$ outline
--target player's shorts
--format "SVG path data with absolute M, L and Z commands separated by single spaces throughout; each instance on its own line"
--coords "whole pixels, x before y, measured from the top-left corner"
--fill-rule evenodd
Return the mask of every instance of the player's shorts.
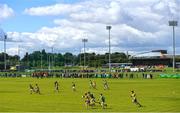
M 90 103 L 95 103 L 95 100 L 92 98 L 90 101 Z
M 90 100 L 86 100 L 85 102 L 88 106 L 90 104 Z
M 135 99 L 132 100 L 132 102 L 136 103 L 137 101 L 136 97 Z
M 31 92 L 35 91 L 33 90 L 35 89 L 30 89 Z
M 104 102 L 101 102 L 101 106 L 104 106 Z

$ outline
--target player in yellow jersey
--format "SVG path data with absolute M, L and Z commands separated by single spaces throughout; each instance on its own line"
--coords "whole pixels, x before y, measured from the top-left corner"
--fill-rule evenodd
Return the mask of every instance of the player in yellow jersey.
M 76 86 L 74 82 L 72 82 L 72 90 L 75 91 L 76 91 L 75 85 Z
M 140 107 L 142 107 L 142 106 L 137 100 L 136 95 L 134 91 L 131 91 L 131 96 L 133 104 L 134 103 Z

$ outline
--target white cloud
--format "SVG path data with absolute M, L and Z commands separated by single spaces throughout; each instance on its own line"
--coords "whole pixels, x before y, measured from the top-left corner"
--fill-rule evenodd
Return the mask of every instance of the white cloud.
M 13 9 L 11 8 L 6 4 L 0 4 L 0 12 L 1 12 L 0 16 L 0 20 L 5 19 L 12 16 L 14 13 Z
M 38 16 L 49 15 L 55 15 L 58 17 L 53 21 L 55 25 L 54 27 L 43 27 L 35 32 L 33 33 L 24 32 L 20 33 L 9 33 L 10 36 L 17 40 L 19 37 L 24 40 L 23 45 L 30 44 L 33 48 L 38 49 L 46 48 L 48 50 L 52 46 L 62 52 L 67 51 L 76 53 L 80 51 L 83 46 L 82 42 L 83 34 L 87 34 L 88 41 L 87 46 L 87 51 L 90 52 L 103 53 L 108 52 L 108 31 L 105 29 L 106 25 L 112 25 L 111 33 L 111 37 L 112 51 L 148 51 L 156 49 L 167 49 L 171 52 L 170 48 L 172 44 L 171 42 L 172 36 L 172 29 L 168 25 L 168 20 L 171 19 L 172 15 L 179 20 L 179 8 L 180 2 L 173 0 L 169 1 L 169 0 L 116 0 L 90 0 L 82 2 L 73 4 L 58 4 L 47 6 L 35 7 L 24 10 L 26 14 L 34 15 Z M 176 32 L 176 37 L 177 47 L 179 47 L 180 38 L 179 40 L 180 33 Z M 179 31 L 180 27 L 177 27 L 176 31 Z M 66 15 L 61 18 L 57 16 Z
M 10 48 L 7 48 L 6 51 L 9 55 L 18 55 L 19 54 L 21 58 L 22 58 L 27 51 L 26 47 L 25 49 L 24 46 L 18 46 L 20 47 L 16 46 L 12 46 L 14 47 L 10 46 Z
M 9 48 L 5 51 L 10 55 L 17 55 L 18 53 L 18 47 L 10 47 L 12 48 Z
M 56 4 L 54 5 L 39 7 L 26 8 L 24 12 L 25 13 L 31 15 L 41 16 L 44 15 L 57 15 L 64 14 L 68 13 L 75 12 L 79 11 L 82 7 L 81 5 L 77 5 L 63 4 Z

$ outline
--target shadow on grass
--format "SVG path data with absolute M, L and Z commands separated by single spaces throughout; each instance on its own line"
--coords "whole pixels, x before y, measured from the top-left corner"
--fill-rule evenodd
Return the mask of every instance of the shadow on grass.
M 97 107 L 99 106 L 95 107 L 91 107 L 91 109 L 96 109 L 94 110 L 99 109 L 103 109 L 102 107 Z M 104 110 L 108 109 L 106 110 L 111 110 L 113 108 L 109 107 L 106 107 L 105 109 L 104 107 Z

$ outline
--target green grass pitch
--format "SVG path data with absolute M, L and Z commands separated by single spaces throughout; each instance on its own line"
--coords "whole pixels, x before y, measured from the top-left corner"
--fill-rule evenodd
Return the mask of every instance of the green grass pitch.
M 59 78 L 46 78 L 42 79 L 30 78 L 0 78 L 0 112 L 10 111 L 21 112 L 126 112 L 124 111 L 133 112 L 180 112 L 180 79 L 163 79 L 157 78 L 152 80 L 148 79 L 107 79 L 111 90 L 105 91 L 103 88 L 103 83 L 101 78 L 94 79 L 90 79 L 96 81 L 97 85 L 97 90 L 93 89 L 89 89 L 89 79 L 85 79 L 77 78 L 76 79 L 70 78 L 63 79 Z M 93 92 L 96 98 L 99 98 L 99 94 L 103 93 L 106 98 L 106 102 L 108 105 L 106 109 L 103 109 L 98 105 L 92 108 L 86 108 L 84 104 L 84 99 L 82 99 L 82 95 L 88 91 Z M 42 95 L 34 94 L 29 94 L 29 83 L 33 84 L 37 83 L 39 84 Z M 131 90 L 135 90 L 137 97 L 139 101 L 144 107 L 140 108 L 131 102 L 130 93 Z M 54 81 L 59 81 L 60 87 L 60 93 L 54 93 Z M 71 88 L 71 83 L 75 81 L 77 91 L 73 92 Z

